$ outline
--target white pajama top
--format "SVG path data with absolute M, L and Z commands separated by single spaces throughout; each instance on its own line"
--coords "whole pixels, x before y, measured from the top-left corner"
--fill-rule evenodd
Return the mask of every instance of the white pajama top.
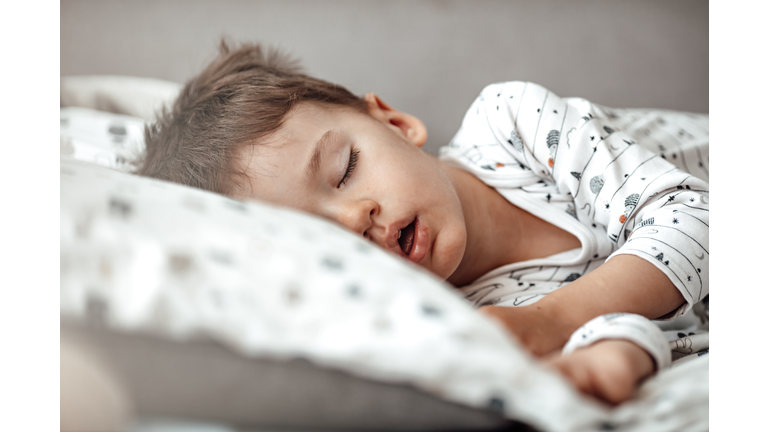
M 582 247 L 545 258 L 510 264 L 491 271 L 460 290 L 477 305 L 521 306 L 530 304 L 594 269 L 615 255 L 630 254 L 643 258 L 661 270 L 681 292 L 687 302 L 666 318 L 680 317 L 708 295 L 709 284 L 708 205 L 708 115 L 657 110 L 607 108 L 580 98 L 560 98 L 541 86 L 527 82 L 508 82 L 488 85 L 470 107 L 457 134 L 449 144 L 440 149 L 440 158 L 473 174 L 496 190 L 513 204 L 571 233 L 580 240 Z M 621 334 L 648 350 L 660 368 L 669 364 L 668 340 L 650 320 L 634 315 L 611 314 L 594 320 L 577 331 L 566 346 L 564 353 L 602 338 L 618 338 Z

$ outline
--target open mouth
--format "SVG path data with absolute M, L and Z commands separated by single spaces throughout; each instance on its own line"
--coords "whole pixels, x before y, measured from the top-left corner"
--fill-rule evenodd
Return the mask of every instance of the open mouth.
M 398 242 L 402 250 L 405 255 L 409 255 L 413 247 L 415 236 L 415 232 L 416 218 L 411 223 L 402 229 L 401 229 L 399 237 Z

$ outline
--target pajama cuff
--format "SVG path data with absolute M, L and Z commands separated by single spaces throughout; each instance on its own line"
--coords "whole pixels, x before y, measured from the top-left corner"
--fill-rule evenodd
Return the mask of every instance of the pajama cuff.
M 668 368 L 671 363 L 671 354 L 668 342 L 660 329 L 649 320 L 639 315 L 623 313 L 616 313 L 600 316 L 588 322 L 583 326 L 575 331 L 563 349 L 562 354 L 568 354 L 579 348 L 587 346 L 604 339 L 624 339 L 635 343 L 649 353 L 655 363 L 656 371 Z

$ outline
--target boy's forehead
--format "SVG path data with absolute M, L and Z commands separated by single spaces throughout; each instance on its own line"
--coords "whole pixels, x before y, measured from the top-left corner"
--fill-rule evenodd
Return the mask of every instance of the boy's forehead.
M 308 103 L 302 103 L 287 113 L 280 125 L 277 129 L 257 139 L 249 141 L 241 147 L 238 157 L 241 161 L 247 161 L 261 159 L 271 159 L 287 153 L 295 159 L 300 156 L 302 148 L 310 146 L 317 138 L 313 138 L 318 134 L 323 135 L 323 124 L 328 122 L 323 119 L 322 111 Z
M 329 130 L 337 128 L 350 119 L 344 119 L 348 113 L 344 110 L 316 102 L 302 102 L 287 113 L 278 129 L 260 139 L 254 144 L 258 147 L 269 150 L 290 151 L 297 152 L 296 146 L 310 146 Z
M 280 202 L 279 197 L 287 197 L 295 193 L 294 180 L 299 175 L 302 156 L 293 150 L 291 143 L 271 143 L 267 144 L 246 145 L 237 153 L 237 171 L 241 173 L 238 179 L 234 194 L 239 199 L 257 199 L 272 202 Z
M 308 172 L 318 165 L 323 153 L 331 147 L 330 143 L 336 142 L 352 130 L 358 130 L 370 127 L 366 120 L 367 115 L 348 107 L 327 104 L 313 101 L 300 103 L 286 114 L 280 127 L 273 132 L 243 145 L 235 155 L 236 166 L 247 178 L 246 184 L 240 188 L 238 195 L 246 194 L 246 197 L 273 200 L 269 197 L 279 192 L 284 194 L 291 193 L 288 183 L 303 184 Z
M 286 115 L 278 129 L 247 146 L 250 150 L 247 157 L 256 158 L 261 157 L 269 159 L 283 159 L 279 156 L 287 156 L 290 163 L 295 163 L 302 158 L 308 162 L 312 159 L 312 155 L 332 138 L 347 134 L 354 130 L 364 130 L 372 126 L 366 122 L 368 116 L 348 107 L 322 103 L 313 101 L 300 103 Z
M 332 129 L 328 129 L 331 125 L 319 109 L 303 103 L 287 114 L 282 125 L 275 131 L 259 139 L 243 145 L 235 155 L 237 169 L 248 179 L 238 195 L 245 194 L 247 198 L 259 198 L 274 201 L 277 195 L 291 193 L 290 183 L 301 183 L 318 143 Z

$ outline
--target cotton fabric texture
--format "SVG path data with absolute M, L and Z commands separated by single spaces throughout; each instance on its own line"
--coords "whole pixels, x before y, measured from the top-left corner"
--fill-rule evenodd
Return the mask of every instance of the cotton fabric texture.
M 486 86 L 467 112 L 460 129 L 449 145 L 440 149 L 440 158 L 472 173 L 517 206 L 571 233 L 581 241 L 583 247 L 544 258 L 511 264 L 495 269 L 460 290 L 477 305 L 521 306 L 530 304 L 596 268 L 617 254 L 631 254 L 645 259 L 666 274 L 686 299 L 686 303 L 666 318 L 683 317 L 696 304 L 709 297 L 708 115 L 668 111 L 607 108 L 580 98 L 561 98 L 539 85 L 527 82 L 507 82 Z M 582 339 L 589 337 L 592 342 L 620 334 L 646 348 L 661 368 L 670 364 L 670 349 L 662 349 L 662 333 L 641 316 L 597 320 L 577 331 Z M 693 324 L 699 333 L 708 331 L 708 302 L 705 317 Z M 690 319 L 681 319 L 682 326 L 670 328 L 691 330 Z

